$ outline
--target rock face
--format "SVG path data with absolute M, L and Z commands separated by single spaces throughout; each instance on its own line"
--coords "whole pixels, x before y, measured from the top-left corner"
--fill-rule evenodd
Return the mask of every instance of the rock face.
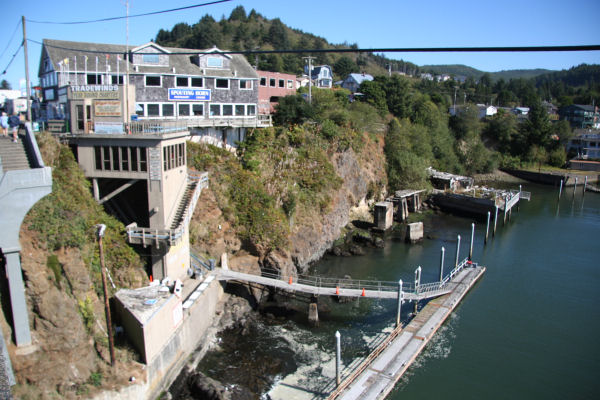
M 306 270 L 310 263 L 321 258 L 339 236 L 342 228 L 346 226 L 349 222 L 350 209 L 357 204 L 367 195 L 368 176 L 358 162 L 356 154 L 350 149 L 343 153 L 336 154 L 333 161 L 336 172 L 343 180 L 341 188 L 334 194 L 331 209 L 319 220 L 310 225 L 306 225 L 299 227 L 292 233 L 290 253 L 291 259 L 300 272 Z
M 187 383 L 193 398 L 201 400 L 227 400 L 231 399 L 231 395 L 221 383 L 208 377 L 201 372 L 196 372 L 195 374 L 188 376 Z

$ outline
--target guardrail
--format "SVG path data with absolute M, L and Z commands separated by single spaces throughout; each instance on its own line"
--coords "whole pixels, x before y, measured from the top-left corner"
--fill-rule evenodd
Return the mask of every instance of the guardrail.
M 153 244 L 158 248 L 161 242 L 166 242 L 171 246 L 177 244 L 182 237 L 189 224 L 198 199 L 201 193 L 202 189 L 208 187 L 208 172 L 202 172 L 188 171 L 188 183 L 193 182 L 197 182 L 193 195 L 183 215 L 182 220 L 176 229 L 161 229 L 138 227 L 136 222 L 126 226 L 126 230 L 129 242 L 134 242 L 139 241 L 144 247 L 148 244 Z

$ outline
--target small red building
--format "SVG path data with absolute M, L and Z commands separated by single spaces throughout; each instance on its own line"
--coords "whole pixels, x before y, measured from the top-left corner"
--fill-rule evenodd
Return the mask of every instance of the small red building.
M 258 110 L 259 114 L 270 114 L 274 112 L 274 107 L 278 102 L 280 97 L 296 94 L 297 85 L 297 79 L 295 75 L 276 72 L 262 71 L 256 71 L 259 76 L 258 99 Z

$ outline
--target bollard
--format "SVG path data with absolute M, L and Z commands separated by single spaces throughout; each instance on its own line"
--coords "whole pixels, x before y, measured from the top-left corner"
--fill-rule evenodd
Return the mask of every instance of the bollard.
M 457 243 L 456 252 L 455 269 L 458 265 L 459 261 L 459 257 L 460 243 L 461 239 L 460 235 L 457 235 Z
M 490 211 L 488 211 L 487 214 L 487 219 L 486 230 L 484 244 L 487 244 L 489 231 L 490 219 Z
M 472 261 L 473 247 L 474 239 L 475 223 L 472 223 L 471 237 L 470 246 L 469 256 L 468 260 L 471 261 Z
M 496 230 L 498 215 L 498 207 L 496 204 L 495 209 L 494 225 L 493 230 L 493 235 L 495 238 Z
M 562 178 L 560 182 L 559 193 L 559 197 L 558 195 L 559 201 L 562 193 L 563 184 L 563 180 Z
M 442 282 L 443 278 L 443 267 L 444 261 L 445 249 L 443 246 L 441 249 L 440 270 L 440 277 L 439 281 Z
M 396 328 L 399 328 L 401 325 L 401 306 L 403 298 L 403 294 L 402 289 L 403 284 L 402 280 L 399 280 L 398 287 L 398 298 L 397 311 Z
M 340 376 L 341 374 L 341 336 L 338 330 L 335 334 L 336 340 L 336 385 L 339 386 L 341 382 Z

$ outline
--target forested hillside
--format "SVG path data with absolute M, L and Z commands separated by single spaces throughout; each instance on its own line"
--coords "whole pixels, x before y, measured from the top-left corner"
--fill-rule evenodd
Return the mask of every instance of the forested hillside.
M 193 25 L 178 22 L 170 31 L 161 29 L 154 40 L 160 45 L 186 48 L 203 49 L 215 46 L 221 49 L 234 50 L 290 50 L 352 48 L 358 48 L 357 44 L 331 44 L 324 38 L 296 29 L 289 28 L 277 18 L 270 20 L 258 13 L 253 9 L 247 14 L 242 5 L 234 9 L 229 17 L 216 21 L 212 16 L 206 15 Z M 415 75 L 420 69 L 414 64 L 398 60 L 390 60 L 382 56 L 370 53 L 346 53 L 342 54 L 330 53 L 315 53 L 314 65 L 325 64 L 332 65 L 336 79 L 342 79 L 350 72 L 364 72 L 374 75 L 382 74 L 388 72 L 388 64 L 392 64 L 393 70 Z M 288 54 L 248 55 L 248 61 L 253 65 L 259 64 L 257 69 L 296 74 L 302 74 L 304 63 L 301 57 L 309 55 L 308 53 Z

